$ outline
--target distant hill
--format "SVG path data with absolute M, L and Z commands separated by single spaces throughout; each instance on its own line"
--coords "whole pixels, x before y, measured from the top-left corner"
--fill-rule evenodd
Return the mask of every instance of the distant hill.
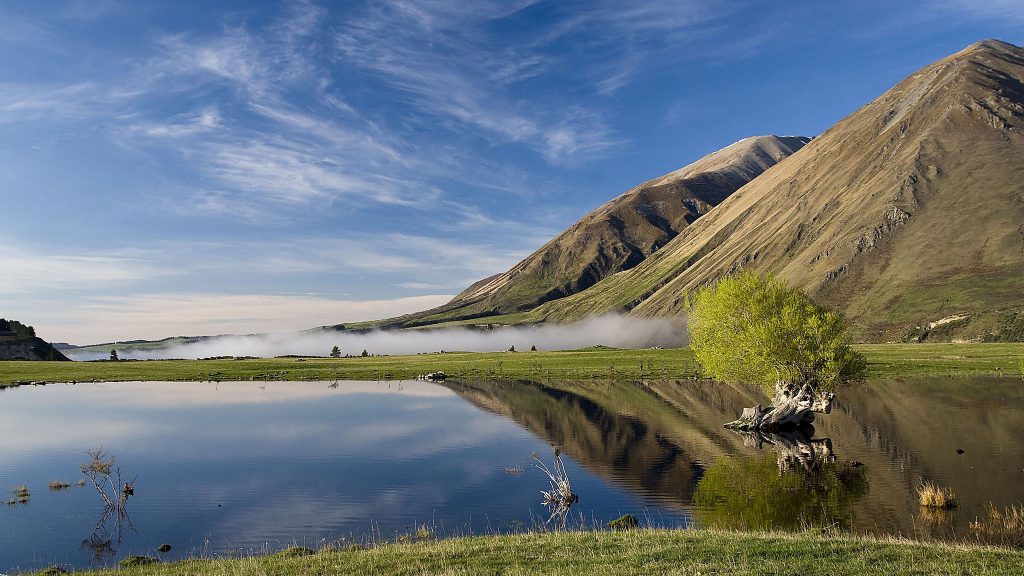
M 763 172 L 805 145 L 810 138 L 796 137 L 759 136 L 745 139 L 704 157 L 685 167 L 635 187 L 594 210 L 511 269 L 473 284 L 447 304 L 434 309 L 377 323 L 384 326 L 407 327 L 444 321 L 471 319 L 530 310 L 541 304 L 580 292 L 612 274 L 633 268 L 665 245 L 699 218 Z
M 116 350 L 122 357 L 137 352 L 150 352 L 163 350 L 182 345 L 195 343 L 218 338 L 221 336 L 176 336 L 153 341 L 145 340 L 132 340 L 102 343 L 82 346 L 70 346 L 63 350 L 74 360 L 106 358 L 112 349 Z
M 67 357 L 43 340 L 37 337 L 34 328 L 17 321 L 0 318 L 0 360 L 47 360 L 68 361 Z
M 616 274 L 577 294 L 541 305 L 526 316 L 531 320 L 569 321 L 604 311 L 626 311 L 639 316 L 667 316 L 682 312 L 686 293 L 729 272 L 745 267 L 771 270 L 820 301 L 846 311 L 859 338 L 870 341 L 972 338 L 1020 338 L 1024 323 L 1024 49 L 992 39 L 975 44 L 917 72 L 724 200 L 635 268 Z

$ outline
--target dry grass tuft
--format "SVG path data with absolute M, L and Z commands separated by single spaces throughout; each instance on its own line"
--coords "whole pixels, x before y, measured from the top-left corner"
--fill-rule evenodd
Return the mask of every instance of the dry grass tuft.
M 970 529 L 974 534 L 988 541 L 1017 546 L 1024 546 L 1024 506 L 1009 506 L 1000 510 L 990 503 L 986 507 L 985 516 L 970 523 Z
M 951 509 L 957 507 L 958 504 L 956 494 L 949 488 L 945 487 L 941 487 L 930 481 L 923 481 L 917 489 L 920 505 L 929 508 Z

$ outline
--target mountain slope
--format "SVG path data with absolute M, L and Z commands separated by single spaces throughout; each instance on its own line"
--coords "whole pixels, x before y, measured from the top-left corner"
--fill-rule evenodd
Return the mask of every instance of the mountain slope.
M 993 330 L 998 317 L 1024 307 L 1024 99 L 1024 49 L 997 41 L 983 41 L 925 68 L 843 120 L 800 151 L 736 192 L 640 265 L 610 277 L 584 292 L 538 307 L 531 318 L 565 322 L 601 311 L 624 310 L 647 317 L 681 313 L 684 295 L 699 286 L 743 266 L 771 270 L 821 301 L 845 311 L 863 340 L 885 340 L 923 334 L 930 326 L 971 336 Z
M 529 310 L 540 304 L 576 293 L 593 285 L 610 274 L 634 267 L 663 246 L 693 222 L 742 186 L 806 144 L 810 139 L 802 137 L 759 136 L 745 139 L 713 153 L 683 168 L 635 187 L 594 210 L 511 269 L 475 283 L 442 307 L 398 319 L 392 323 L 407 325 L 511 313 Z

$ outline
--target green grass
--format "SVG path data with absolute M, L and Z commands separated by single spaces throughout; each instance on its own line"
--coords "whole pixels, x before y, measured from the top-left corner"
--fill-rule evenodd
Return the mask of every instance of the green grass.
M 744 533 L 703 530 L 636 530 L 620 532 L 576 532 L 452 538 L 339 550 L 324 550 L 311 555 L 291 557 L 280 555 L 253 556 L 240 559 L 200 559 L 95 572 L 89 574 L 148 575 L 331 575 L 335 574 L 394 575 L 597 574 L 745 574 L 844 575 L 867 574 L 930 575 L 956 574 L 989 575 L 1018 574 L 1024 562 L 1023 551 L 984 547 L 806 534 Z
M 853 347 L 868 358 L 870 377 L 956 376 L 961 375 L 1020 375 L 1024 358 L 1024 343 L 999 343 L 971 344 L 928 343 L 924 344 L 866 344 Z
M 453 379 L 519 379 L 541 381 L 549 379 L 570 380 L 614 379 L 624 380 L 693 378 L 700 372 L 689 349 L 668 350 L 591 348 L 573 351 L 422 354 L 418 355 L 344 358 L 305 358 L 125 361 L 119 362 L 48 362 L 0 361 L 0 387 L 21 382 L 122 381 L 287 380 L 350 380 L 409 379 L 432 371 L 443 371 Z M 868 357 L 870 376 L 883 378 L 946 375 L 1020 375 L 1024 344 L 994 344 L 888 344 L 855 346 Z

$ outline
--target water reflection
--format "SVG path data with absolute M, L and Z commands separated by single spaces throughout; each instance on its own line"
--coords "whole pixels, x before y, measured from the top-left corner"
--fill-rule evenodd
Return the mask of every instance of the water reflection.
M 989 501 L 999 508 L 1019 504 L 1024 480 L 1024 456 L 1017 441 L 1024 433 L 1024 390 L 1017 379 L 981 377 L 873 381 L 843 392 L 830 415 L 817 420 L 817 432 L 800 436 L 756 436 L 736 434 L 720 427 L 741 407 L 765 401 L 759 391 L 702 381 L 605 382 L 487 383 L 448 384 L 453 391 L 479 407 L 506 416 L 547 441 L 559 444 L 568 455 L 611 481 L 679 510 L 694 508 L 698 523 L 733 526 L 784 528 L 829 525 L 843 526 L 856 532 L 956 539 L 971 534 L 969 523 L 986 515 Z M 919 509 L 915 488 L 924 478 L 952 488 L 960 497 L 960 508 L 939 516 Z M 756 492 L 766 485 L 782 491 L 774 505 L 769 492 Z
M 127 555 L 152 555 L 155 548 L 166 542 L 174 548 L 162 557 L 170 561 L 190 554 L 219 555 L 350 540 L 391 539 L 425 524 L 439 535 L 528 529 L 535 519 L 547 517 L 539 496 L 548 481 L 529 462 L 531 452 L 546 453 L 548 444 L 509 420 L 475 408 L 446 388 L 426 382 L 385 383 L 341 382 L 333 389 L 328 382 L 133 383 L 32 387 L 6 392 L 0 406 L 0 491 L 26 483 L 34 489 L 31 504 L 0 509 L 0 572 L 32 571 L 55 564 L 69 568 L 111 562 Z M 91 486 L 58 491 L 35 489 L 54 479 L 74 481 L 88 449 L 102 446 L 117 456 L 129 482 L 137 474 L 138 488 L 130 503 L 133 530 L 111 518 L 99 523 L 105 506 Z M 574 524 L 583 513 L 588 524 L 602 524 L 627 512 L 639 512 L 651 505 L 639 493 L 615 487 L 566 457 L 565 467 L 583 503 L 573 506 Z M 684 514 L 650 507 L 652 515 L 669 526 L 685 523 Z
M 793 530 L 813 527 L 850 528 L 854 504 L 868 493 L 868 480 L 865 467 L 860 462 L 838 462 L 829 438 L 813 438 L 814 428 L 808 428 L 782 433 L 741 433 L 747 446 L 775 451 L 775 460 L 769 455 L 760 458 L 738 457 L 721 458 L 709 467 L 697 487 L 693 499 L 698 511 L 698 518 L 703 525 L 722 528 L 752 530 L 782 529 Z
M 879 380 L 843 392 L 831 413 L 802 436 L 744 435 L 721 428 L 741 408 L 765 401 L 758 391 L 701 381 L 494 383 L 300 383 L 296 382 L 146 383 L 32 387 L 5 392 L 0 407 L 0 490 L 23 484 L 38 486 L 55 479 L 73 480 L 86 450 L 101 445 L 117 455 L 145 489 L 131 500 L 136 532 L 104 523 L 86 539 L 102 509 L 87 490 L 34 491 L 30 504 L 0 510 L 0 571 L 37 569 L 50 564 L 86 566 L 90 557 L 107 562 L 117 555 L 149 554 L 164 541 L 175 546 L 168 560 L 195 553 L 210 554 L 320 542 L 367 533 L 388 538 L 427 522 L 440 534 L 517 530 L 546 515 L 538 501 L 547 479 L 529 463 L 529 454 L 560 446 L 578 503 L 572 506 L 596 526 L 627 513 L 657 524 L 796 529 L 809 526 L 837 526 L 858 532 L 948 538 L 994 533 L 995 527 L 971 531 L 971 522 L 991 517 L 990 509 L 1014 519 L 1024 478 L 1024 457 L 1018 443 L 1024 432 L 1024 389 L 1016 379 Z M 920 510 L 914 489 L 924 479 L 952 488 L 960 497 L 960 508 L 939 516 Z

